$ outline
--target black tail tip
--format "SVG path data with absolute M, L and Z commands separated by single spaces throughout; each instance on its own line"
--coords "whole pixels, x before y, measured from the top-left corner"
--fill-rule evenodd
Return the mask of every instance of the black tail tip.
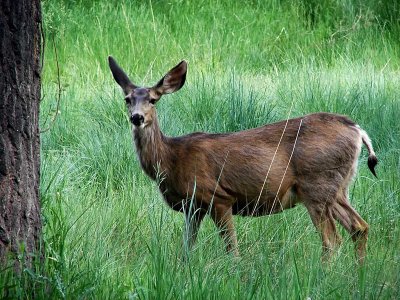
M 375 167 L 378 163 L 378 160 L 376 156 L 374 155 L 372 155 L 368 157 L 368 166 L 372 174 L 377 178 L 377 176 L 375 171 Z

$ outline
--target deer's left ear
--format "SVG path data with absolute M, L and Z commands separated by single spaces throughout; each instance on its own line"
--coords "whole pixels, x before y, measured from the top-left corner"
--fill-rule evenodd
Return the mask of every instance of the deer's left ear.
M 186 79 L 187 67 L 187 63 L 183 60 L 166 74 L 152 89 L 160 96 L 165 94 L 169 94 L 178 91 L 184 84 Z

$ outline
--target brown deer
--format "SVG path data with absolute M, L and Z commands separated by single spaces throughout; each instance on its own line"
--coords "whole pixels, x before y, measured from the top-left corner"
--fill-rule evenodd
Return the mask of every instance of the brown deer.
M 162 177 L 158 182 L 160 190 L 167 204 L 175 210 L 184 213 L 189 226 L 185 226 L 189 247 L 193 245 L 200 225 L 205 215 L 209 214 L 219 229 L 220 233 L 226 244 L 226 249 L 235 255 L 239 255 L 236 234 L 233 221 L 233 215 L 250 216 L 259 216 L 277 213 L 301 203 L 306 207 L 315 226 L 321 235 L 323 248 L 323 257 L 329 257 L 330 252 L 339 244 L 341 239 L 335 227 L 335 219 L 348 231 L 356 245 L 356 252 L 360 261 L 364 260 L 368 233 L 368 225 L 351 206 L 348 199 L 348 188 L 357 167 L 357 161 L 363 142 L 369 152 L 368 165 L 372 173 L 376 176 L 374 169 L 377 161 L 371 142 L 366 132 L 346 116 L 328 113 L 316 113 L 243 131 L 221 134 L 210 134 L 198 132 L 179 137 L 167 137 L 160 131 L 155 106 L 161 96 L 178 91 L 185 83 L 187 68 L 187 63 L 183 61 L 173 68 L 153 87 L 144 88 L 134 85 L 112 57 L 109 56 L 109 65 L 115 80 L 123 90 L 130 120 L 133 125 L 133 136 L 139 160 L 144 171 L 152 180 Z

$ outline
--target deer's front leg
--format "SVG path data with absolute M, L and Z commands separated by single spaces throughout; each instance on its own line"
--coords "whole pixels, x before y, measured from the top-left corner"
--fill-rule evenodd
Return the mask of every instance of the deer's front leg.
M 232 211 L 232 207 L 224 204 L 214 204 L 211 210 L 211 216 L 213 220 L 220 232 L 220 234 L 226 245 L 226 251 L 234 254 L 234 256 L 239 256 L 238 246 L 236 232 L 234 227 Z
M 191 250 L 196 241 L 199 228 L 204 217 L 206 213 L 204 210 L 191 207 L 192 208 L 185 209 L 184 213 L 185 215 L 184 239 L 183 241 L 184 247 L 186 251 Z

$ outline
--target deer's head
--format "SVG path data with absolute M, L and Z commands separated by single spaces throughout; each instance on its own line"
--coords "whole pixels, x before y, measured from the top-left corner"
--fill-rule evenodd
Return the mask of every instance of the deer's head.
M 156 116 L 155 111 L 155 105 L 161 97 L 163 95 L 172 93 L 178 91 L 185 83 L 187 68 L 187 63 L 182 61 L 168 72 L 158 83 L 151 87 L 139 87 L 132 83 L 130 79 L 113 58 L 109 55 L 109 65 L 115 80 L 121 87 L 125 95 L 125 99 L 128 110 L 129 117 L 132 124 L 137 128 L 144 128 L 152 124 L 153 121 Z

